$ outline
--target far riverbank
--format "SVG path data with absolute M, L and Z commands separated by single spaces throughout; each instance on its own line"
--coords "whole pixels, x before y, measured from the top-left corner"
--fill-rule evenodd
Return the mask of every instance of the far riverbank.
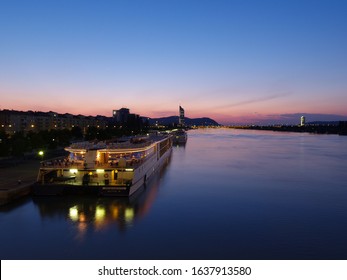
M 291 125 L 293 126 L 287 125 L 279 125 L 259 126 L 255 125 L 243 126 L 230 126 L 230 128 L 244 129 L 257 130 L 266 130 L 271 131 L 290 132 L 305 133 L 324 134 L 328 134 L 347 135 L 347 122 L 339 122 L 339 124 L 337 125 L 309 125 L 299 126 Z

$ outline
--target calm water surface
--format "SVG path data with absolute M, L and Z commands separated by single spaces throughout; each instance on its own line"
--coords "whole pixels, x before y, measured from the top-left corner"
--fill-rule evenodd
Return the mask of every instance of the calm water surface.
M 15 204 L 0 208 L 0 259 L 347 259 L 347 137 L 331 135 L 317 135 L 225 129 L 190 130 L 187 144 L 183 147 L 174 147 L 170 162 L 150 183 L 145 189 L 130 199 L 83 197 L 28 198 Z

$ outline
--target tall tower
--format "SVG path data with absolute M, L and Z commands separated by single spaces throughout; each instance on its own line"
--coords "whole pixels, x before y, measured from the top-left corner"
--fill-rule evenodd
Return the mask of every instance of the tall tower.
M 300 121 L 300 126 L 305 126 L 305 116 L 301 116 Z
M 180 106 L 179 107 L 179 126 L 184 127 L 185 125 L 184 109 Z

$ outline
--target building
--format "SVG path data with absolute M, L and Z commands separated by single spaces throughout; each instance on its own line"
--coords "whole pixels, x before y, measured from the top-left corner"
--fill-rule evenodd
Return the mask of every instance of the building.
M 105 128 L 108 123 L 108 118 L 101 116 L 95 116 L 97 117 L 79 115 L 65 114 L 60 114 L 52 111 L 48 112 L 21 111 L 11 110 L 0 110 L 0 129 L 10 135 L 20 132 L 28 133 L 29 131 L 36 132 L 47 130 L 54 130 L 71 129 L 74 127 L 80 127 L 84 133 L 88 127 L 94 127 Z
M 119 123 L 126 123 L 128 120 L 130 114 L 130 110 L 127 108 L 122 108 L 118 110 L 113 110 L 113 116 L 116 122 Z
M 179 126 L 184 127 L 185 125 L 185 121 L 184 110 L 180 105 L 179 108 Z
M 130 110 L 127 108 L 122 108 L 118 110 L 113 110 L 113 115 L 114 121 L 118 124 L 123 125 L 127 125 L 135 128 L 136 127 L 141 126 L 142 122 L 142 118 L 137 114 L 130 113 Z
M 300 121 L 300 126 L 305 126 L 305 116 L 301 116 Z

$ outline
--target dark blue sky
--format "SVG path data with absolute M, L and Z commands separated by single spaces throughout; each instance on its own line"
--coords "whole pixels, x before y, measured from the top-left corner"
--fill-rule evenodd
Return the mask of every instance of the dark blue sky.
M 177 113 L 178 103 L 183 106 L 190 117 L 211 116 L 222 122 L 245 122 L 282 114 L 303 112 L 347 115 L 347 20 L 347 1 L 233 1 L 179 1 L 175 0 L 149 1 L 116 1 L 26 1 L 0 1 L 0 83 L 1 109 L 28 109 L 89 114 L 111 115 L 112 109 L 127 107 L 140 114 L 154 117 Z

